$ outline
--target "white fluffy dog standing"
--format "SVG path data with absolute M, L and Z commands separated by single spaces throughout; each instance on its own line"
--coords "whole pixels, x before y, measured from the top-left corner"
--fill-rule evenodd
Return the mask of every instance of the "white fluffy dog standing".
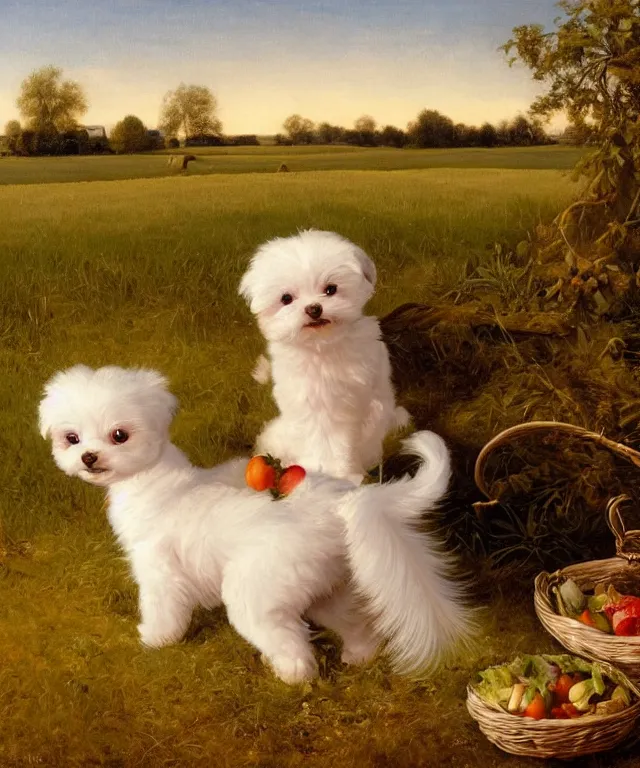
M 434 434 L 421 431 L 407 442 L 423 462 L 414 479 L 405 478 L 391 484 L 356 487 L 347 480 L 312 473 L 287 497 L 277 501 L 240 485 L 246 459 L 234 460 L 210 470 L 193 467 L 183 453 L 169 441 L 169 428 L 177 404 L 163 377 L 155 371 L 107 367 L 96 370 L 79 365 L 55 375 L 46 386 L 39 410 L 41 434 L 51 436 L 54 461 L 67 474 L 108 489 L 108 518 L 129 559 L 139 589 L 140 637 L 145 644 L 156 647 L 180 640 L 186 630 L 194 607 L 225 604 L 230 622 L 244 638 L 258 648 L 280 678 L 290 683 L 313 677 L 317 669 L 304 616 L 336 631 L 344 639 L 343 662 L 354 663 L 369 659 L 384 639 L 398 670 L 412 673 L 429 669 L 472 630 L 472 617 L 464 604 L 461 587 L 450 578 L 450 562 L 428 535 L 418 533 L 415 527 L 422 511 L 435 505 L 448 488 L 449 456 L 444 442 Z
M 387 433 L 408 423 L 410 415 L 395 402 L 388 351 L 381 338 L 377 318 L 362 315 L 363 307 L 373 294 L 376 278 L 376 268 L 365 252 L 353 243 L 333 232 L 308 230 L 288 238 L 277 238 L 262 245 L 254 255 L 240 285 L 240 292 L 247 300 L 268 345 L 269 362 L 262 357 L 253 375 L 264 384 L 270 373 L 273 380 L 273 393 L 280 415 L 268 424 L 257 440 L 256 451 L 280 457 L 284 464 L 299 463 L 306 469 L 349 478 L 358 484 L 366 471 L 381 462 L 383 441 Z

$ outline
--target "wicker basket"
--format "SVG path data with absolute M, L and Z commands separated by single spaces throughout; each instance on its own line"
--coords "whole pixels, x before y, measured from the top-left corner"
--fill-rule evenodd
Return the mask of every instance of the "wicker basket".
M 472 684 L 467 687 L 467 708 L 472 718 L 478 722 L 481 731 L 491 742 L 504 751 L 513 754 L 531 757 L 569 759 L 611 749 L 620 744 L 634 729 L 635 722 L 640 714 L 640 691 L 624 674 L 607 664 L 603 664 L 604 672 L 615 681 L 626 685 L 632 692 L 634 699 L 631 706 L 617 713 L 605 716 L 586 715 L 580 718 L 566 720 L 521 718 L 506 712 L 500 707 L 484 701 L 476 692 Z
M 619 496 L 610 501 L 607 507 L 607 522 L 615 537 L 617 557 L 568 566 L 553 573 L 542 572 L 535 578 L 534 603 L 536 612 L 542 624 L 562 645 L 572 652 L 590 659 L 610 663 L 627 674 L 633 681 L 640 681 L 640 637 L 620 637 L 608 634 L 582 624 L 576 620 L 556 614 L 551 589 L 569 577 L 581 588 L 592 588 L 599 582 L 612 583 L 621 591 L 627 591 L 640 595 L 640 530 L 626 531 L 620 512 L 620 505 L 629 497 Z M 484 447 L 476 463 L 475 478 L 479 488 L 490 498 L 489 493 L 484 481 L 484 468 L 491 452 L 511 438 L 535 431 L 560 431 L 589 440 L 609 449 L 640 467 L 640 453 L 603 436 L 572 425 L 556 422 L 532 422 L 508 429 L 498 435 Z
M 612 583 L 621 591 L 628 591 L 640 595 L 640 552 L 636 546 L 640 538 L 640 531 L 625 531 L 619 512 L 619 505 L 628 498 L 623 496 L 614 499 L 608 504 L 608 522 L 616 538 L 617 557 L 572 565 L 550 574 L 542 571 L 535 579 L 534 602 L 536 612 L 542 624 L 563 646 L 575 653 L 593 660 L 609 662 L 625 672 L 633 680 L 640 681 L 640 637 L 623 637 L 612 635 L 584 625 L 574 619 L 559 615 L 554 607 L 552 588 L 571 577 L 581 589 L 591 589 L 598 583 Z

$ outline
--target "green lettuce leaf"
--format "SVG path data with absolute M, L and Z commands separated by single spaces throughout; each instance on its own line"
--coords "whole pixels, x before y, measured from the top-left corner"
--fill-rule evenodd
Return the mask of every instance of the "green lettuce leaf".
M 508 701 L 512 686 L 516 681 L 507 664 L 502 666 L 492 667 L 480 673 L 481 682 L 475 686 L 476 692 L 486 701 L 497 704 Z

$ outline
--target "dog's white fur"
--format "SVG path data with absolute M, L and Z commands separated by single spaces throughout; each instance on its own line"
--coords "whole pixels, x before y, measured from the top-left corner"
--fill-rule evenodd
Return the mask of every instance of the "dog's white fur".
M 419 534 L 415 527 L 422 511 L 433 507 L 445 492 L 449 481 L 449 454 L 442 439 L 430 432 L 417 433 L 406 444 L 423 462 L 415 478 L 384 485 L 355 486 L 348 481 L 311 472 L 289 497 L 275 502 L 269 494 L 253 492 L 244 485 L 245 459 L 237 459 L 209 470 L 193 467 L 183 453 L 170 442 L 168 431 L 177 404 L 161 374 L 150 370 L 107 367 L 96 370 L 79 365 L 55 375 L 48 383 L 39 410 L 41 434 L 52 438 L 54 462 L 67 474 L 108 489 L 108 518 L 129 559 L 139 589 L 140 639 L 154 648 L 181 639 L 197 604 L 210 608 L 224 603 L 231 623 L 244 638 L 260 650 L 280 678 L 291 683 L 312 677 L 317 670 L 303 615 L 338 632 L 344 641 L 343 662 L 363 662 L 373 655 L 381 640 L 386 640 L 397 670 L 414 673 L 434 667 L 458 641 L 466 639 L 472 627 L 471 613 L 463 604 L 461 587 L 449 577 L 450 562 L 428 535 Z M 120 445 L 113 442 L 116 429 L 126 431 L 128 439 Z M 93 453 L 95 462 L 90 472 L 81 456 Z
M 410 415 L 395 402 L 388 351 L 381 338 L 377 318 L 362 315 L 364 306 L 373 293 L 376 280 L 376 268 L 365 252 L 353 243 L 333 232 L 306 230 L 292 237 L 272 239 L 258 249 L 240 283 L 240 292 L 247 300 L 268 345 L 269 362 L 261 356 L 252 375 L 265 384 L 271 374 L 273 393 L 280 415 L 267 424 L 257 441 L 256 451 L 280 457 L 285 464 L 297 463 L 309 469 L 360 482 L 365 472 L 381 461 L 383 441 L 387 433 L 408 423 Z M 322 307 L 321 318 L 330 321 L 321 327 L 312 327 L 304 308 L 315 303 Z M 328 285 L 337 287 L 334 296 L 325 294 Z M 281 302 L 285 294 L 293 299 L 288 305 Z

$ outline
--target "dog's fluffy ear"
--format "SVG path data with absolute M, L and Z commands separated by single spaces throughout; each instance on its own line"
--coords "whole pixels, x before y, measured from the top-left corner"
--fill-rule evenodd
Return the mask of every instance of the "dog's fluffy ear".
M 253 297 L 252 283 L 253 273 L 253 260 L 252 260 L 247 270 L 244 274 L 239 285 L 238 293 L 243 297 L 248 304 L 251 304 Z
M 121 393 L 125 398 L 129 395 L 133 396 L 137 402 L 141 402 L 158 416 L 163 424 L 169 425 L 178 409 L 178 400 L 169 390 L 168 378 L 156 370 L 143 368 L 126 369 L 115 366 L 108 366 L 98 370 L 96 374 L 102 384 L 110 389 L 115 393 Z
M 39 405 L 39 430 L 42 437 L 46 439 L 50 434 L 57 420 L 57 415 L 61 402 L 65 397 L 65 392 L 88 382 L 94 372 L 90 367 L 83 365 L 77 365 L 57 373 L 45 384 L 43 397 Z
M 361 271 L 365 279 L 373 286 L 375 286 L 377 278 L 377 271 L 374 263 L 364 251 L 357 246 L 354 246 L 354 254 L 360 266 Z
M 137 369 L 134 374 L 143 387 L 149 391 L 149 396 L 153 398 L 153 402 L 154 408 L 165 410 L 167 426 L 171 422 L 178 409 L 178 399 L 170 392 L 168 380 L 164 375 L 157 371 L 152 369 Z

